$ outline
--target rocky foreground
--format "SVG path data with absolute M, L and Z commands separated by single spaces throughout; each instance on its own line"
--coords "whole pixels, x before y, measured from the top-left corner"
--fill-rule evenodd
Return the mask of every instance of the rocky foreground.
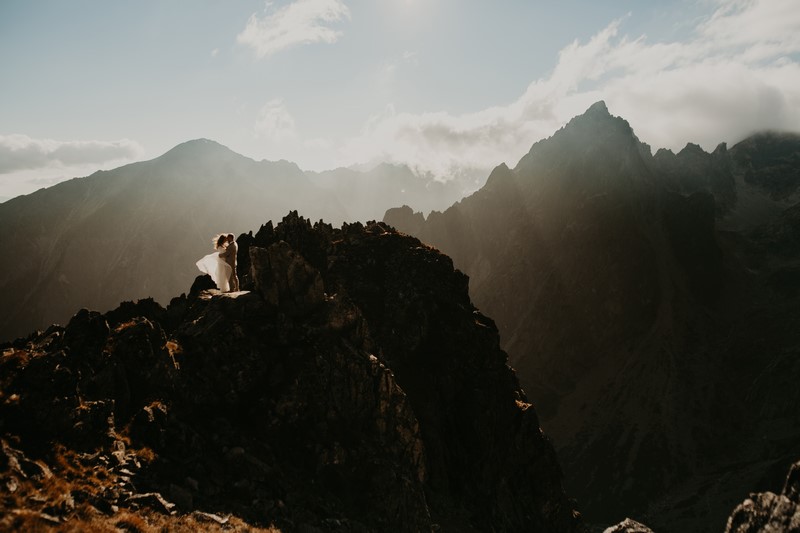
M 222 294 L 208 286 L 208 277 L 198 278 L 189 294 L 174 299 L 166 309 L 150 300 L 126 303 L 105 315 L 81 309 L 65 327 L 56 326 L 3 346 L 0 361 L 0 495 L 0 530 L 148 530 L 415 531 L 583 531 L 580 518 L 561 487 L 562 474 L 553 451 L 500 346 L 496 326 L 469 302 L 466 278 L 445 255 L 379 223 L 346 225 L 339 229 L 321 223 L 313 226 L 294 212 L 274 229 L 271 223 L 238 240 L 243 293 Z
M 781 494 L 769 492 L 751 494 L 743 503 L 736 507 L 727 522 L 726 533 L 790 532 L 800 531 L 800 461 L 791 466 Z

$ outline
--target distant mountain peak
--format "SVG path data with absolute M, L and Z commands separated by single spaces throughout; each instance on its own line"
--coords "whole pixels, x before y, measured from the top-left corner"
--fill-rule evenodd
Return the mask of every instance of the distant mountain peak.
M 161 157 L 167 158 L 176 157 L 195 157 L 203 155 L 236 154 L 231 149 L 213 140 L 205 138 L 190 140 L 177 145 L 162 155 Z
M 614 125 L 618 128 L 627 133 L 634 133 L 628 122 L 623 118 L 619 116 L 615 116 L 610 113 L 604 101 L 600 100 L 592 105 L 582 114 L 575 117 L 567 123 L 564 130 L 572 126 L 591 124 L 594 128 L 599 124 L 604 127 L 608 127 Z
M 598 135 L 607 138 L 611 135 L 621 136 L 627 139 L 636 138 L 631 126 L 623 117 L 611 115 L 604 101 L 601 100 L 591 105 L 583 114 L 574 117 L 563 127 L 553 135 L 552 140 L 565 134 L 570 137 L 577 135 L 583 138 L 582 140 L 588 144 L 592 144 L 598 140 Z
M 576 153 L 597 158 L 621 157 L 632 152 L 637 152 L 646 157 L 651 156 L 649 146 L 638 139 L 629 123 L 622 117 L 611 115 L 604 101 L 600 100 L 589 107 L 584 113 L 573 118 L 550 137 L 536 142 L 529 151 L 519 162 L 515 171 L 535 164 L 537 160 L 554 158 L 564 161 L 572 161 Z
M 694 143 L 688 142 L 684 148 L 680 151 L 678 155 L 695 153 L 696 154 L 706 154 L 705 150 L 699 145 Z
M 603 100 L 600 100 L 591 105 L 586 111 L 583 115 L 596 115 L 611 116 L 606 104 Z
M 199 138 L 186 141 L 177 145 L 171 150 L 202 149 L 221 149 L 228 150 L 228 148 L 221 144 L 213 140 L 205 138 Z
M 489 189 L 495 187 L 499 183 L 511 178 L 512 172 L 506 164 L 505 162 L 504 162 L 494 168 L 491 173 L 487 180 L 484 188 Z

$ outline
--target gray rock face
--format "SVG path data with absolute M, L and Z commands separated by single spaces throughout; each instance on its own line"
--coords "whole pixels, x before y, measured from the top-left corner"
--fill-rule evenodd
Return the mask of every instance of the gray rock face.
M 267 303 L 294 317 L 306 315 L 315 310 L 325 299 L 322 276 L 283 240 L 270 245 L 267 249 L 256 247 L 249 248 L 251 275 L 255 288 L 262 296 Z
M 800 531 L 800 462 L 793 464 L 787 477 L 782 493 L 778 495 L 770 492 L 751 494 L 749 498 L 735 508 L 728 520 L 725 533 L 748 533 L 793 532 Z

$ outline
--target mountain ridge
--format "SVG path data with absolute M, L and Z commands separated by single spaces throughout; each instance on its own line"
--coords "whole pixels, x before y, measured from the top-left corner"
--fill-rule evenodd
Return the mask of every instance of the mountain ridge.
M 107 311 L 122 300 L 152 297 L 163 302 L 189 283 L 195 274 L 194 262 L 208 252 L 211 237 L 221 231 L 238 233 L 268 217 L 274 218 L 299 207 L 314 218 L 337 222 L 356 219 L 349 212 L 380 218 L 388 202 L 429 195 L 425 180 L 401 169 L 406 181 L 416 186 L 403 191 L 387 185 L 388 166 L 369 173 L 350 171 L 348 176 L 358 188 L 358 194 L 338 195 L 316 183 L 294 163 L 286 161 L 257 161 L 240 155 L 213 140 L 197 139 L 181 144 L 158 157 L 67 181 L 0 204 L 0 222 L 6 231 L 0 236 L 0 246 L 21 252 L 21 261 L 0 265 L 0 338 L 12 338 L 54 322 L 65 322 L 75 307 L 87 306 Z M 433 206 L 449 201 L 453 193 L 438 186 L 444 192 L 424 201 Z
M 0 526 L 13 530 L 43 530 L 115 528 L 227 531 L 542 531 L 586 533 L 586 529 L 560 484 L 562 473 L 536 415 L 500 348 L 496 324 L 470 304 L 466 278 L 445 255 L 381 223 L 331 225 L 309 222 L 293 211 L 274 227 L 271 222 L 240 237 L 240 260 L 249 259 L 241 293 L 220 294 L 208 276 L 198 276 L 189 291 L 162 307 L 151 299 L 124 303 L 105 315 L 82 308 L 65 327 L 55 325 L 12 343 L 0 343 L 0 470 L 5 478 Z M 779 495 L 762 489 L 734 507 L 723 530 L 728 533 L 760 530 L 768 525 L 790 530 L 797 520 L 800 463 L 794 463 Z M 605 532 L 651 532 L 637 520 L 625 519 Z M 679 522 L 680 531 L 693 530 L 703 522 Z
M 743 391 L 752 387 L 752 376 L 761 373 L 770 382 L 778 378 L 767 368 L 783 356 L 790 359 L 799 340 L 790 325 L 799 305 L 797 299 L 783 298 L 779 306 L 769 306 L 777 287 L 794 287 L 794 256 L 776 260 L 750 231 L 777 217 L 791 200 L 774 201 L 760 175 L 779 175 L 800 151 L 800 145 L 789 142 L 766 154 L 746 141 L 729 150 L 722 144 L 710 154 L 691 144 L 677 154 L 659 150 L 654 157 L 625 120 L 611 115 L 604 104 L 596 104 L 550 137 L 535 144 L 513 169 L 498 165 L 483 188 L 444 211 L 424 217 L 409 208 L 388 210 L 383 221 L 444 251 L 470 278 L 470 294 L 478 306 L 495 319 L 511 361 L 538 410 L 544 430 L 553 438 L 566 474 L 566 486 L 589 521 L 613 523 L 634 512 L 647 519 L 650 506 L 656 530 L 721 529 L 732 503 L 741 500 L 733 484 L 717 484 L 707 465 L 723 469 L 749 461 L 762 466 L 760 472 L 782 471 L 794 459 L 788 444 L 800 439 L 778 415 L 759 415 L 724 384 L 735 381 Z M 741 438 L 739 412 L 749 412 L 748 425 L 768 428 L 770 419 L 790 437 L 762 458 L 755 438 Z M 717 499 L 701 523 L 701 503 L 691 498 L 679 505 L 663 496 L 688 479 L 709 486 Z M 774 243 L 791 234 L 791 216 L 767 233 Z M 770 335 L 760 348 L 753 341 L 771 320 Z M 777 400 L 761 392 L 755 403 L 765 409 Z M 791 173 L 785 182 L 797 193 L 800 183 Z M 756 483 L 743 475 L 739 491 Z M 750 205 L 766 207 L 757 212 Z

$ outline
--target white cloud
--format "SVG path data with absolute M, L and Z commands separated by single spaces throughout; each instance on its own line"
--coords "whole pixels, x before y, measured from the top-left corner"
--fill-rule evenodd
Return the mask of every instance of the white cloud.
M 212 50 L 210 54 L 212 58 L 216 58 L 217 57 L 219 53 L 219 49 L 217 48 L 216 48 Z
M 296 45 L 321 42 L 330 44 L 337 41 L 342 33 L 331 28 L 331 24 L 350 17 L 349 9 L 342 0 L 295 0 L 289 4 L 268 14 L 271 3 L 267 2 L 267 11 L 262 18 L 255 14 L 251 15 L 245 28 L 236 38 L 239 43 L 252 47 L 260 59 Z
M 768 45 L 771 50 L 789 52 L 796 51 L 800 42 L 800 11 L 796 2 L 776 0 L 729 0 L 725 2 L 718 0 L 720 6 L 708 22 L 700 26 L 699 30 L 706 37 L 721 46 L 742 45 Z
M 15 134 L 11 135 L 0 135 L 0 174 L 7 174 L 15 171 L 51 168 L 66 168 L 90 165 L 101 165 L 111 162 L 129 161 L 141 156 L 145 152 L 137 142 L 126 139 L 114 141 L 59 141 L 48 139 L 34 139 L 25 135 Z
M 402 67 L 407 66 L 416 67 L 418 64 L 417 52 L 414 52 L 406 50 L 400 56 L 391 58 L 383 63 L 379 70 L 378 77 L 378 82 L 380 83 L 387 84 L 394 83 L 396 74 Z
M 257 138 L 264 137 L 274 141 L 282 141 L 295 138 L 296 134 L 295 121 L 280 99 L 273 99 L 265 104 L 259 111 L 254 127 L 254 131 Z
M 795 0 L 719 0 L 716 11 L 697 25 L 689 41 L 649 43 L 645 36 L 620 35 L 624 20 L 614 21 L 584 44 L 576 41 L 561 50 L 556 66 L 549 76 L 533 81 L 522 96 L 508 105 L 460 115 L 441 112 L 417 114 L 398 112 L 392 106 L 370 118 L 359 135 L 343 145 L 341 165 L 380 159 L 401 162 L 444 178 L 479 168 L 487 170 L 504 161 L 513 166 L 534 142 L 552 133 L 597 100 L 605 100 L 613 114 L 627 118 L 640 138 L 656 147 L 679 149 L 691 141 L 711 150 L 720 142 L 736 142 L 757 129 L 800 129 L 800 63 L 791 56 L 800 53 L 800 11 Z

